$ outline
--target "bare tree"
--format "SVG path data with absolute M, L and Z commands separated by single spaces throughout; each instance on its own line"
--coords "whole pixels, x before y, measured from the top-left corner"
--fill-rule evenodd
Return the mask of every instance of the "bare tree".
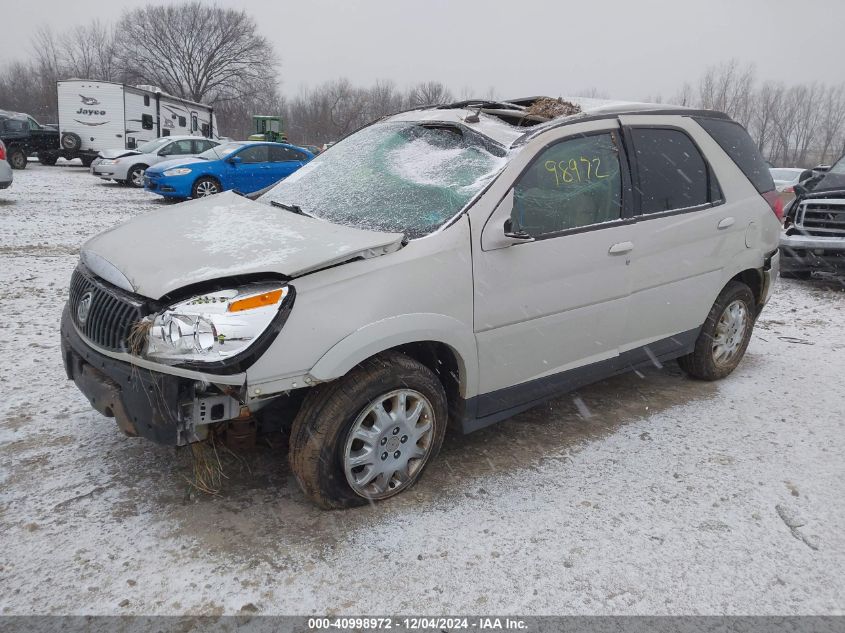
M 442 82 L 432 81 L 415 84 L 409 91 L 408 96 L 409 107 L 417 107 L 429 105 L 446 104 L 455 100 L 451 92 Z
M 819 161 L 823 163 L 834 160 L 839 156 L 835 153 L 838 148 L 837 140 L 845 135 L 845 84 L 827 88 L 823 101 L 818 129 L 820 148 Z
M 277 61 L 271 44 L 258 33 L 256 21 L 244 11 L 205 5 L 195 0 L 187 3 L 148 6 L 125 13 L 118 26 L 119 33 L 139 35 L 120 38 L 118 50 L 120 60 L 129 77 L 135 81 L 155 84 L 167 92 L 190 100 L 216 103 L 253 95 L 266 86 L 266 76 L 275 76 Z
M 700 104 L 705 108 L 724 112 L 747 127 L 750 118 L 753 99 L 754 78 L 755 72 L 753 64 L 742 68 L 736 58 L 725 63 L 708 68 L 700 81 L 699 90 Z

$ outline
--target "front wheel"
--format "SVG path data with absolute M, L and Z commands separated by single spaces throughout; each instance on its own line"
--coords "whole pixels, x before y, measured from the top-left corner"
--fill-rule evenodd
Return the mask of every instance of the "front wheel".
M 429 368 L 401 353 L 387 352 L 362 363 L 339 380 L 312 388 L 293 423 L 290 442 L 290 462 L 292 470 L 305 494 L 322 508 L 345 508 L 391 497 L 407 489 L 419 480 L 425 468 L 439 451 L 445 434 L 448 410 L 444 388 L 437 377 Z
M 13 169 L 20 170 L 25 169 L 27 165 L 27 155 L 21 148 L 16 148 L 8 151 L 7 159 Z
M 693 352 L 678 359 L 681 369 L 694 378 L 705 380 L 717 380 L 729 375 L 736 368 L 743 357 L 749 343 L 754 323 L 755 299 L 749 287 L 743 283 L 731 281 L 721 292 L 712 307 L 697 339 Z
M 208 177 L 204 177 L 197 180 L 194 184 L 192 190 L 192 198 L 198 198 L 205 197 L 219 193 L 221 189 L 219 182 L 213 178 Z
M 147 166 L 142 164 L 132 165 L 127 172 L 127 178 L 124 182 L 129 185 L 136 188 L 142 188 L 144 185 L 144 177 Z

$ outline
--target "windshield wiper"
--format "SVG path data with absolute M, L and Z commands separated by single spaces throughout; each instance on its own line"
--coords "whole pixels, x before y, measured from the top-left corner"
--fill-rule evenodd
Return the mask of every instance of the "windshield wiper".
M 272 206 L 284 209 L 292 212 L 296 214 L 301 215 L 308 217 L 314 218 L 314 216 L 302 210 L 302 209 L 299 205 L 282 203 L 271 199 L 270 203 Z

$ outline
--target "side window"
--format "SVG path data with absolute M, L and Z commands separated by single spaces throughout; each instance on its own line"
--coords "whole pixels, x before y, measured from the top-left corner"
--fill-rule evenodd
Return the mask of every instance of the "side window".
M 152 130 L 154 126 L 153 123 L 153 116 L 150 114 L 142 114 L 141 119 L 141 124 L 143 129 L 148 130 Z
M 193 142 L 194 148 L 193 152 L 198 154 L 203 152 L 213 147 L 215 145 L 209 141 L 205 140 L 194 140 Z
M 252 146 L 243 150 L 237 154 L 242 160 L 243 163 L 259 163 L 268 161 L 268 146 L 264 145 L 257 146 Z
M 167 151 L 167 155 L 177 156 L 178 155 L 189 155 L 194 153 L 192 140 L 184 140 L 175 141 L 168 146 Z
M 698 206 L 719 199 L 721 195 L 704 159 L 692 140 L 683 131 L 671 129 L 633 128 L 631 132 L 636 160 L 642 213 L 647 214 Z
M 183 116 L 178 116 L 178 123 L 179 127 L 186 127 L 186 118 Z
M 163 129 L 162 130 L 162 136 L 165 137 L 170 136 L 170 129 L 166 128 L 165 128 Z
M 523 231 L 534 237 L 619 219 L 622 212 L 622 183 L 616 134 L 603 133 L 561 141 L 544 150 L 530 165 L 515 184 L 512 223 L 515 231 Z
M 150 104 L 150 96 L 148 95 L 144 95 L 143 100 L 144 106 L 149 106 Z
M 201 132 L 203 136 L 209 136 L 209 124 L 204 122 L 201 126 Z
M 28 116 L 28 120 L 29 128 L 32 131 L 36 131 L 41 129 L 41 127 L 35 120 Z
M 306 157 L 302 154 L 290 148 L 279 146 L 270 146 L 270 161 L 273 162 L 300 161 L 306 160 Z
M 198 129 L 198 118 L 196 114 L 192 114 L 191 117 L 191 131 L 195 133 Z

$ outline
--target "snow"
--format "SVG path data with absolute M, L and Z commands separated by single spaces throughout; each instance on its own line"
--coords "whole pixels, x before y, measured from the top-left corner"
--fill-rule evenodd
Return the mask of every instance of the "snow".
M 783 280 L 757 326 L 745 360 L 730 378 L 713 384 L 687 380 L 674 364 L 607 380 L 472 435 L 451 437 L 419 485 L 392 501 L 345 512 L 322 512 L 306 503 L 278 449 L 259 449 L 249 465 L 228 461 L 225 486 L 216 498 L 191 492 L 187 454 L 122 436 L 111 420 L 99 416 L 64 375 L 59 354 L 58 322 L 82 241 L 128 218 L 163 206 L 157 196 L 100 182 L 78 167 L 46 167 L 30 164 L 0 196 L 3 353 L 0 368 L 4 397 L 0 409 L 0 613 L 142 614 L 234 614 L 250 602 L 262 613 L 737 614 L 842 614 L 845 564 L 845 422 L 842 381 L 845 370 L 845 295 L 839 286 Z

